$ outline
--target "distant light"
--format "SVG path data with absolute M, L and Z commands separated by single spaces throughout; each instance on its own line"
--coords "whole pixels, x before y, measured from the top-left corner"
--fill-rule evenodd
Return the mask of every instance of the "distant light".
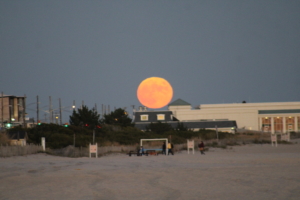
M 12 121 L 15 121 L 15 118 L 11 118 Z

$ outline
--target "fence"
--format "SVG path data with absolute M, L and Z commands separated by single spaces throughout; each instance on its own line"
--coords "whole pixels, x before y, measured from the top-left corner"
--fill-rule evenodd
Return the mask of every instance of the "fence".
M 22 156 L 42 152 L 43 150 L 42 146 L 38 145 L 15 146 L 10 146 L 9 145 L 5 146 L 0 146 L 0 157 Z M 68 157 L 88 157 L 89 155 L 89 149 L 86 147 L 78 147 L 68 146 L 68 147 L 60 149 L 46 149 L 46 152 L 53 155 Z M 121 152 L 127 153 L 130 151 L 135 151 L 137 150 L 137 146 L 131 145 L 133 146 L 110 146 L 98 147 L 98 155 L 102 156 L 108 153 L 123 153 Z
M 256 141 L 261 142 L 265 141 L 270 143 L 270 133 L 256 132 L 251 132 L 243 132 L 234 136 L 235 137 L 219 140 L 214 139 L 212 140 L 205 140 L 205 143 L 208 147 L 210 143 L 217 143 L 220 145 L 234 145 L 239 144 L 252 143 Z M 38 145 L 34 145 L 30 144 L 25 146 L 0 146 L 0 157 L 22 156 L 30 154 L 34 154 L 43 151 L 42 146 Z M 89 157 L 89 149 L 86 147 L 75 147 L 70 145 L 65 148 L 59 149 L 46 149 L 46 152 L 53 155 L 68 157 Z M 127 146 L 123 145 L 118 146 L 102 146 L 98 147 L 98 156 L 102 156 L 109 153 L 127 153 L 130 151 L 135 151 L 140 148 L 136 145 L 129 145 Z M 187 149 L 187 144 L 185 143 L 183 144 L 178 144 L 174 145 L 174 152 L 179 151 Z M 297 133 L 293 132 L 291 135 L 291 139 L 300 138 L 300 134 L 298 131 Z M 195 147 L 197 147 L 197 144 L 203 139 L 199 138 L 195 140 Z M 147 149 L 147 146 L 143 147 Z M 156 147 L 160 149 L 160 146 Z
M 43 150 L 42 147 L 43 146 L 38 145 L 28 144 L 25 146 L 12 146 L 6 145 L 8 146 L 2 145 L 0 145 L 0 157 L 6 157 L 17 156 L 21 156 L 38 153 L 39 152 Z
M 68 157 L 89 157 L 89 148 L 87 147 L 75 147 L 70 145 L 70 146 L 60 149 L 46 149 L 47 153 L 49 153 L 53 155 Z M 108 146 L 98 147 L 98 155 L 101 156 L 110 153 L 127 153 L 130 151 L 135 151 L 137 150 L 137 146 L 132 145 L 128 146 L 122 145 L 120 146 Z

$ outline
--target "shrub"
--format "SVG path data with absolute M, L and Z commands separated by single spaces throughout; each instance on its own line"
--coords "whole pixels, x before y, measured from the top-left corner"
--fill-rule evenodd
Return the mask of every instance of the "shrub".
M 9 144 L 9 140 L 10 142 L 9 138 L 5 132 L 1 133 L 0 134 L 0 145 L 5 145 Z
M 253 143 L 258 144 L 268 144 L 271 142 L 267 140 L 261 140 L 255 139 L 254 138 Z

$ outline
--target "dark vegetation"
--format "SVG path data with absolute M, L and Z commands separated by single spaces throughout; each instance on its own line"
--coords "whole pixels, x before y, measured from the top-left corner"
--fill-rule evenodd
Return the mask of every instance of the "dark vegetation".
M 206 146 L 226 148 L 227 145 L 237 145 L 238 141 L 242 144 L 246 143 L 243 139 L 248 137 L 253 143 L 270 143 L 269 136 L 262 138 L 261 136 L 250 133 L 238 134 L 233 134 L 225 132 L 218 132 L 218 142 L 216 142 L 216 132 L 213 130 L 207 130 L 203 129 L 195 132 L 187 129 L 182 123 L 178 123 L 177 127 L 174 130 L 168 123 L 150 123 L 146 131 L 142 131 L 134 127 L 132 121 L 124 110 L 120 108 L 108 114 L 104 115 L 102 119 L 100 119 L 100 115 L 94 109 L 90 110 L 85 106 L 79 109 L 70 116 L 70 125 L 66 127 L 62 125 L 52 124 L 46 124 L 36 125 L 36 127 L 24 129 L 20 127 L 13 128 L 12 131 L 21 130 L 25 130 L 28 135 L 28 143 L 36 144 L 40 144 L 42 137 L 46 137 L 47 147 L 54 149 L 63 148 L 70 145 L 75 145 L 77 147 L 86 147 L 93 142 L 93 134 L 95 134 L 95 143 L 101 146 L 113 145 L 138 145 L 141 138 L 170 138 L 173 144 L 182 144 L 186 143 L 187 139 L 206 140 Z M 0 134 L 0 142 L 7 143 L 7 138 L 4 134 Z
M 28 135 L 28 143 L 39 144 L 41 143 L 41 138 L 46 137 L 47 147 L 55 149 L 64 147 L 75 144 L 76 147 L 86 147 L 93 142 L 93 134 L 95 134 L 95 141 L 101 146 L 113 144 L 126 145 L 135 145 L 139 143 L 140 139 L 145 138 L 168 138 L 172 140 L 172 143 L 177 144 L 185 143 L 187 139 L 197 138 L 201 138 L 205 140 L 216 138 L 216 133 L 212 130 L 202 130 L 195 132 L 187 129 L 182 123 L 178 123 L 177 127 L 174 130 L 168 123 L 150 123 L 146 131 L 142 131 L 134 127 L 131 118 L 129 118 L 125 110 L 119 108 L 109 114 L 104 115 L 102 120 L 96 110 L 83 106 L 82 109 L 74 110 L 69 121 L 70 125 L 67 126 L 54 124 L 41 124 L 34 127 L 25 129 L 18 127 L 11 129 L 12 131 L 21 130 L 25 130 Z M 219 138 L 230 137 L 231 134 L 219 132 Z
M 131 145 L 135 145 L 139 144 L 140 139 L 145 138 L 167 138 L 172 139 L 172 143 L 176 144 L 180 144 L 185 143 L 187 139 L 197 138 L 201 138 L 205 140 L 211 139 L 215 139 L 216 135 L 215 131 L 209 130 L 201 130 L 197 132 L 189 131 L 178 131 L 170 129 L 170 130 L 164 132 L 160 130 L 161 124 L 153 124 L 152 127 L 159 126 L 153 131 L 142 131 L 134 127 L 130 126 L 123 127 L 109 124 L 101 124 L 101 128 L 95 130 L 95 142 L 102 146 L 109 144 Z M 75 140 L 75 147 L 87 147 L 93 140 L 93 129 L 90 128 L 72 125 L 66 127 L 54 124 L 42 124 L 33 128 L 26 129 L 29 138 L 28 143 L 39 144 L 41 143 L 41 138 L 46 137 L 47 147 L 54 148 L 61 148 L 65 147 L 69 145 L 74 145 L 74 138 Z M 233 134 L 219 132 L 219 138 L 229 137 Z M 164 128 L 161 130 L 165 130 Z

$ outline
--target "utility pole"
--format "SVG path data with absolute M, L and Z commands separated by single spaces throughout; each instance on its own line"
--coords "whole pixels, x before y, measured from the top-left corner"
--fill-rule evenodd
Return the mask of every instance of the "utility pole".
M 133 114 L 132 117 L 133 115 L 132 120 L 133 122 L 135 119 L 135 105 L 132 105 L 133 110 Z
M 59 102 L 60 116 L 60 125 L 62 125 L 62 116 L 61 103 L 61 99 L 59 97 Z
M 93 144 L 95 144 L 95 129 L 93 129 Z
M 3 108 L 4 110 L 3 102 L 4 98 L 3 95 L 3 91 L 1 94 L 1 112 L 2 110 L 1 115 L 1 122 L 2 124 L 1 129 L 5 128 L 4 127 L 3 116 Z
M 23 107 L 23 127 L 26 128 L 25 118 L 26 106 L 26 94 L 24 94 Z
M 51 112 L 52 114 L 51 107 L 51 96 L 49 96 L 49 123 L 52 123 L 52 119 Z
M 39 96 L 37 96 L 37 118 L 36 122 L 38 123 L 39 119 Z

